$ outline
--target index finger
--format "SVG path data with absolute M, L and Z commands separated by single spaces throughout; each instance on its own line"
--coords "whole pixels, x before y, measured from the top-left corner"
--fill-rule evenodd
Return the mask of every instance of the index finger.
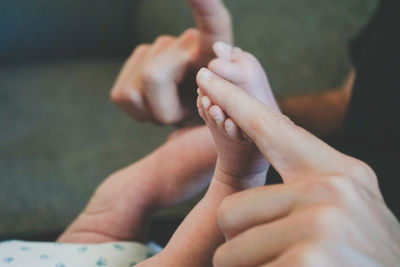
M 228 11 L 221 0 L 187 0 L 191 7 L 195 16 L 195 17 L 201 37 L 201 44 L 200 48 L 202 53 L 213 53 L 212 46 L 216 41 L 222 41 L 228 43 L 232 43 L 232 30 L 230 13 Z
M 263 154 L 281 175 L 285 182 L 330 174 L 336 174 L 345 173 L 351 162 L 348 158 L 302 128 L 297 126 L 285 116 L 275 111 L 233 84 L 216 75 L 207 69 L 203 68 L 199 73 L 197 77 L 197 81 L 200 89 L 211 98 L 213 102 L 221 107 L 255 143 Z

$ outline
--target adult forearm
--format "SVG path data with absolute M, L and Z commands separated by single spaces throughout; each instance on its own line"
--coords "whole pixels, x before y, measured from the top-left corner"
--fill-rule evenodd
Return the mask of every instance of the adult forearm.
M 321 136 L 331 134 L 339 130 L 343 125 L 351 95 L 356 72 L 352 71 L 343 85 L 339 88 L 333 90 L 306 95 L 285 98 L 278 102 L 283 113 L 288 116 L 297 124 L 315 134 Z
M 342 95 L 340 91 L 332 91 L 310 95 L 294 97 L 285 99 L 279 102 L 280 107 L 283 113 L 292 119 L 295 123 L 304 128 L 317 135 L 325 135 L 336 132 L 342 127 L 344 120 L 347 107 L 346 103 L 344 103 Z

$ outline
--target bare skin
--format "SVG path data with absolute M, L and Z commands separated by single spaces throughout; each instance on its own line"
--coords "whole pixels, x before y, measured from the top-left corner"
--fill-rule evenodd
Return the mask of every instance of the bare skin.
M 400 224 L 387 207 L 380 192 L 375 174 L 369 166 L 358 160 L 338 152 L 308 132 L 294 124 L 286 117 L 247 94 L 242 89 L 209 71 L 203 68 L 199 74 L 199 86 L 203 93 L 248 135 L 283 178 L 285 184 L 257 188 L 238 193 L 228 197 L 222 202 L 218 212 L 218 222 L 227 242 L 220 246 L 214 255 L 213 266 L 222 267 L 231 266 L 394 266 L 400 261 Z
M 142 229 L 150 215 L 149 211 L 176 204 L 194 196 L 208 184 L 215 166 L 217 156 L 215 146 L 207 128 L 202 127 L 178 130 L 169 141 L 144 159 L 110 176 L 100 186 L 81 215 L 74 221 L 58 240 L 60 242 L 103 242 L 117 240 L 140 240 L 144 237 Z M 137 120 L 150 120 L 165 124 L 182 123 L 190 113 L 186 104 L 178 95 L 178 88 L 188 77 L 194 79 L 197 68 L 206 65 L 215 55 L 211 46 L 216 40 L 231 43 L 233 39 L 230 15 L 221 0 L 187 0 L 194 13 L 198 25 L 197 29 L 188 29 L 180 37 L 161 36 L 152 44 L 139 45 L 125 64 L 111 92 L 111 99 L 122 109 Z
M 159 209 L 179 203 L 194 196 L 208 185 L 212 174 L 210 170 L 214 168 L 217 154 L 207 127 L 196 127 L 175 133 L 165 144 L 143 159 L 115 173 L 109 177 L 100 185 L 82 213 L 66 230 L 59 238 L 58 242 L 98 243 L 121 240 L 143 240 L 147 221 L 152 214 Z M 184 149 L 191 145 L 191 150 Z M 180 164 L 183 160 L 186 164 Z
M 288 97 L 279 101 L 279 105 L 284 114 L 291 118 L 294 122 L 315 134 L 319 136 L 325 136 L 336 132 L 342 128 L 352 93 L 352 89 L 355 81 L 356 74 L 353 69 L 341 87 L 335 89 L 313 94 Z
M 152 120 L 162 124 L 172 124 L 181 123 L 194 114 L 193 107 L 195 103 L 190 101 L 190 97 L 181 99 L 179 94 L 181 86 L 185 86 L 184 91 L 189 95 L 195 96 L 195 75 L 199 68 L 208 64 L 215 56 L 212 47 L 215 41 L 233 42 L 233 38 L 230 14 L 221 0 L 187 0 L 197 21 L 197 29 L 189 29 L 178 37 L 166 35 L 158 37 L 153 44 L 143 44 L 137 47 L 125 64 L 111 91 L 110 95 L 113 102 L 131 116 L 140 121 Z
M 99 188 L 85 210 L 60 238 L 58 242 L 102 242 L 120 240 L 141 240 L 144 228 L 149 217 L 157 209 L 183 201 L 199 191 L 208 182 L 206 170 L 215 162 L 207 160 L 215 154 L 214 145 L 206 149 L 205 144 L 210 144 L 210 136 L 205 136 L 204 127 L 195 129 L 176 134 L 169 142 L 141 161 L 111 176 Z M 212 255 L 218 245 L 224 241 L 218 229 L 216 217 L 218 206 L 225 197 L 241 190 L 265 184 L 268 163 L 253 143 L 245 139 L 234 123 L 224 119 L 224 114 L 209 103 L 203 106 L 199 96 L 198 106 L 200 114 L 206 122 L 216 145 L 219 157 L 213 181 L 207 194 L 182 224 L 162 254 L 142 264 L 168 263 L 172 260 L 180 262 L 190 262 L 192 266 L 202 266 L 211 264 Z M 212 64 L 216 71 L 231 70 L 225 74 L 225 78 L 233 80 L 244 86 L 245 90 L 259 97 L 261 101 L 277 106 L 272 94 L 266 76 L 257 60 L 251 55 L 239 49 L 234 49 L 227 44 L 221 44 L 223 48 L 216 44 L 214 48 L 218 57 Z M 191 142 L 196 142 L 198 148 L 191 151 L 184 150 L 181 156 L 189 165 L 170 166 L 172 162 L 181 162 L 177 155 L 178 148 L 187 146 Z M 196 247 L 188 246 L 188 237 L 196 237 Z M 152 167 L 158 164 L 163 176 L 155 173 Z M 190 164 L 190 158 L 195 160 L 194 155 L 198 155 L 198 164 Z M 192 140 L 197 135 L 204 136 L 201 140 Z M 169 174 L 178 173 L 178 168 L 182 169 L 178 176 L 174 177 Z M 197 225 L 205 231 L 199 233 Z M 252 75 L 243 75 L 250 70 Z M 191 172 L 197 174 L 190 176 Z M 202 158 L 206 160 L 202 163 Z
M 181 124 L 194 115 L 193 110 L 194 103 L 191 99 L 178 97 L 179 87 L 186 85 L 184 89 L 191 94 L 195 94 L 196 87 L 185 84 L 185 81 L 194 82 L 197 70 L 201 67 L 206 67 L 209 62 L 215 58 L 212 46 L 217 41 L 222 41 L 229 44 L 233 44 L 232 26 L 229 12 L 220 0 L 209 0 L 205 1 L 193 0 L 186 0 L 192 9 L 198 25 L 197 29 L 190 29 L 184 32 L 181 36 L 177 37 L 166 35 L 158 37 L 153 44 L 142 44 L 137 47 L 125 64 L 111 91 L 111 100 L 131 116 L 140 121 L 150 120 L 163 124 Z M 341 87 L 313 94 L 289 97 L 279 101 L 279 105 L 283 113 L 293 119 L 296 123 L 317 135 L 326 135 L 336 132 L 342 127 L 352 91 L 355 74 L 354 69 Z M 214 71 L 213 66 L 209 65 L 210 69 Z M 223 75 L 217 71 L 215 73 Z
M 200 90 L 197 105 L 200 115 L 206 123 L 213 137 L 218 153 L 218 158 L 213 178 L 205 196 L 191 212 L 177 230 L 164 250 L 159 254 L 138 266 L 175 266 L 184 264 L 186 266 L 210 266 L 215 249 L 225 241 L 217 222 L 217 210 L 224 198 L 240 191 L 264 185 L 268 166 L 267 161 L 254 144 L 243 137 L 239 129 L 234 122 L 226 118 L 222 110 L 212 104 L 206 96 L 202 96 Z M 221 52 L 219 45 L 214 46 L 220 64 L 214 66 L 217 69 L 232 70 L 226 73 L 226 78 L 235 79 L 245 86 L 245 90 L 252 93 L 261 99 L 261 101 L 275 103 L 274 99 L 268 98 L 270 88 L 264 72 L 256 60 L 252 59 L 249 54 L 224 44 Z M 257 70 L 253 76 L 243 75 L 247 69 Z
M 206 66 L 214 56 L 211 49 L 213 42 L 219 40 L 230 43 L 232 39 L 229 14 L 223 6 L 221 1 L 213 0 L 202 1 L 188 0 L 194 11 L 199 26 L 198 30 L 188 30 L 178 38 L 168 36 L 160 38 L 152 45 L 144 45 L 135 50 L 131 58 L 127 62 L 111 93 L 111 99 L 132 116 L 140 120 L 152 120 L 166 124 L 171 124 L 184 121 L 190 114 L 184 99 L 180 99 L 177 93 L 178 87 L 185 79 L 194 75 L 196 69 L 202 66 Z M 161 151 L 169 151 L 169 153 L 161 153 L 157 152 L 149 156 L 146 160 L 110 177 L 104 185 L 98 191 L 97 198 L 83 214 L 59 240 L 72 241 L 87 230 L 88 235 L 84 239 L 90 242 L 102 242 L 120 239 L 125 240 L 141 238 L 136 231 L 145 224 L 143 212 L 153 200 L 138 203 L 136 207 L 126 205 L 118 211 L 117 207 L 133 193 L 129 192 L 119 195 L 118 181 L 126 179 L 126 185 L 132 188 L 136 187 L 135 183 L 130 183 L 126 177 L 134 178 L 143 174 L 151 174 L 151 164 L 157 164 L 165 157 L 175 157 L 182 162 L 188 163 L 189 168 L 174 166 L 161 166 L 165 170 L 169 177 L 182 177 L 176 182 L 187 180 L 186 184 L 196 192 L 196 183 L 192 184 L 187 178 L 191 176 L 187 174 L 193 170 L 197 173 L 205 174 L 213 168 L 216 156 L 216 148 L 205 151 L 196 150 L 196 146 L 192 147 L 196 140 L 204 140 L 203 146 L 207 149 L 213 147 L 213 142 L 208 133 L 193 130 L 193 135 L 184 142 L 179 142 L 165 146 Z M 271 146 L 271 142 L 262 142 L 261 137 L 265 134 L 264 138 L 270 139 L 281 135 L 266 134 L 262 131 L 263 119 L 255 113 L 250 113 L 257 116 L 248 119 L 248 126 L 241 125 L 255 141 L 262 151 L 271 148 L 266 157 L 278 159 L 274 163 L 289 183 L 307 175 L 320 175 L 333 178 L 327 174 L 342 164 L 350 170 L 366 169 L 358 161 L 341 156 L 332 162 L 341 163 L 326 170 L 319 170 L 314 173 L 310 172 L 317 164 L 312 164 L 314 160 L 318 163 L 329 163 L 318 157 L 327 154 L 335 155 L 330 148 L 326 148 L 324 153 L 317 152 L 315 157 L 309 159 L 305 156 L 300 160 L 292 160 L 302 155 L 297 149 L 304 148 L 306 143 L 299 143 L 287 138 L 289 143 Z M 311 130 L 315 133 L 323 135 L 337 130 L 341 125 L 351 95 L 352 77 L 343 90 L 337 90 L 312 96 L 298 97 L 282 101 L 281 107 L 284 113 L 294 117 L 295 121 Z M 315 251 L 318 256 L 331 259 L 334 254 L 322 249 L 315 242 L 307 246 L 292 251 L 294 261 L 289 261 L 289 256 L 281 258 L 286 260 L 281 263 L 295 263 L 305 259 L 305 252 Z M 222 201 L 218 196 L 230 195 L 235 191 L 225 187 L 219 189 L 208 194 L 213 201 L 200 205 L 198 214 L 206 213 L 207 209 L 214 215 L 216 204 Z M 191 196 L 183 193 L 186 186 L 178 187 L 166 194 L 159 193 L 163 201 L 158 200 L 160 206 L 179 201 L 179 197 L 170 202 L 171 197 L 181 190 L 183 198 Z M 233 133 L 238 133 L 236 122 L 246 117 L 239 114 L 233 115 L 229 114 L 224 121 L 232 121 L 230 129 L 234 129 Z M 187 155 L 187 151 L 199 152 L 201 165 L 197 166 L 191 154 L 187 157 L 177 155 L 175 148 L 179 151 L 188 150 L 182 154 Z M 109 219 L 115 217 L 115 211 L 122 215 L 129 210 L 129 214 L 140 214 L 140 220 L 133 219 L 129 216 L 121 218 L 120 222 Z M 230 232 L 231 228 L 224 226 L 224 215 L 220 215 L 220 224 L 225 236 L 228 237 L 239 234 Z M 230 254 L 225 252 L 221 249 L 216 255 L 216 263 L 221 265 L 220 258 L 229 258 Z M 115 223 L 122 226 L 120 232 L 108 232 L 108 226 Z M 286 149 L 292 145 L 296 148 L 291 156 L 279 152 Z M 221 208 L 221 214 L 226 214 L 234 210 L 227 204 Z M 212 110 L 226 108 L 207 95 L 213 104 L 218 103 Z M 119 196 L 119 201 L 111 201 L 109 206 L 105 205 L 114 194 Z M 214 65 L 210 64 L 209 68 L 215 73 L 224 76 Z M 202 178 L 197 181 L 202 187 L 210 178 Z M 246 230 L 254 226 L 254 218 L 250 218 Z M 215 219 L 210 219 L 210 229 L 216 229 Z M 219 234 L 216 239 L 211 239 L 213 244 L 219 243 L 222 239 Z M 281 190 L 276 190 L 282 195 L 286 195 L 286 186 Z M 283 122 L 288 121 L 283 117 L 271 117 Z M 323 183 L 321 187 L 330 188 L 330 183 Z M 212 246 L 206 250 L 205 255 L 209 256 Z M 306 147 L 306 156 L 313 150 Z M 151 196 L 145 189 L 142 195 Z M 291 137 L 284 130 L 283 137 Z M 389 215 L 382 221 L 390 222 Z M 163 75 L 159 76 L 158 73 L 168 73 L 167 77 Z M 166 62 L 176 62 L 176 65 L 166 64 Z M 345 188 L 339 188 L 336 192 L 340 193 Z M 318 217 L 319 212 L 309 214 Z M 240 249 L 240 243 L 232 247 Z M 311 199 L 319 196 L 310 194 Z M 346 177 L 355 175 L 344 173 Z M 300 199 L 296 199 L 295 204 L 300 203 Z M 382 229 L 379 225 L 373 225 L 377 228 Z M 377 202 L 370 201 L 372 206 Z M 288 162 L 296 162 L 289 166 Z M 276 107 L 269 105 L 272 110 Z M 229 136 L 226 128 L 225 135 Z M 172 150 L 164 149 L 166 146 Z M 169 181 L 173 184 L 173 178 Z M 383 210 L 378 206 L 377 210 Z M 151 183 L 146 181 L 142 184 Z M 104 206 L 109 207 L 103 210 Z M 315 186 L 311 183 L 310 187 Z

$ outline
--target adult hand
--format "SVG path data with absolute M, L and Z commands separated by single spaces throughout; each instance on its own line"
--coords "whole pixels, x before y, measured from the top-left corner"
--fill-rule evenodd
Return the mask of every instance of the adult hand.
M 400 225 L 383 201 L 374 172 L 365 163 L 340 153 L 278 113 L 251 97 L 242 90 L 206 70 L 202 70 L 198 77 L 199 87 L 236 122 L 257 145 L 269 161 L 283 177 L 284 184 L 259 188 L 235 194 L 224 201 L 219 210 L 219 224 L 227 240 L 214 254 L 214 265 L 218 267 L 226 266 L 396 266 L 400 261 Z
M 187 0 L 192 9 L 199 29 L 190 29 L 186 31 L 179 37 L 166 36 L 159 36 L 153 44 L 143 44 L 138 46 L 125 64 L 111 92 L 111 100 L 126 112 L 138 120 L 152 120 L 164 124 L 171 124 L 180 122 L 190 115 L 195 107 L 195 74 L 201 66 L 205 66 L 214 56 L 212 46 L 215 41 L 223 41 L 232 44 L 232 31 L 230 15 L 221 0 Z M 185 87 L 180 93 L 179 87 Z

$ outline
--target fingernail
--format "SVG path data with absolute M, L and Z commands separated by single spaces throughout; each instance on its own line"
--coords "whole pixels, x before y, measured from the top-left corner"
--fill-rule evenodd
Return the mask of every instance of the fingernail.
M 203 96 L 201 99 L 201 100 L 203 107 L 203 108 L 207 109 L 211 104 L 210 100 L 207 96 Z
M 218 42 L 215 43 L 213 47 L 215 52 L 217 55 L 219 57 L 223 59 L 230 60 L 232 48 L 232 46 L 226 43 L 218 41 Z
M 200 72 L 199 70 L 199 75 L 200 79 L 205 80 L 209 80 L 211 79 L 213 74 L 206 68 L 201 68 Z

